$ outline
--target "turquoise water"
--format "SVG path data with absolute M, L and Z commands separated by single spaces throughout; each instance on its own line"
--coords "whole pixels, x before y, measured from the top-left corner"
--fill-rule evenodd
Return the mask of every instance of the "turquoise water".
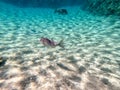
M 119 90 L 120 86 L 120 18 L 116 16 L 108 16 L 110 17 L 102 16 L 97 16 L 90 13 L 86 11 L 82 11 L 79 7 L 65 7 L 68 11 L 68 15 L 61 15 L 55 14 L 53 9 L 45 8 L 20 8 L 13 6 L 0 3 L 0 54 L 1 60 L 6 61 L 0 65 L 0 89 L 3 90 Z M 65 49 L 59 47 L 53 48 L 46 48 L 38 41 L 42 37 L 46 37 L 54 40 L 58 43 L 63 38 Z

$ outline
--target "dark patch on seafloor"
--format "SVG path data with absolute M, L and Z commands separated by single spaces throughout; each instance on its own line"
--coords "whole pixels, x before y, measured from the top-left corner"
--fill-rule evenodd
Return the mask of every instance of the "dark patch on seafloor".
M 70 87 L 71 89 L 75 88 L 75 86 L 68 78 L 64 77 L 63 78 L 63 79 L 59 81 L 57 81 L 55 85 L 56 89 L 56 90 L 60 90 L 60 87 Z
M 86 68 L 84 66 L 80 66 L 79 69 L 78 69 L 80 74 L 81 74 L 86 71 Z
M 69 63 L 76 63 L 78 60 L 75 59 L 73 55 L 66 58 L 70 60 Z
M 53 70 L 53 71 L 57 69 L 53 66 L 51 65 L 46 68 L 50 69 Z
M 109 80 L 105 78 L 102 78 L 101 81 L 105 84 L 107 85 L 110 84 Z
M 74 76 L 69 77 L 69 79 L 76 82 L 80 82 L 81 80 L 81 78 L 77 76 L 73 75 Z
M 20 69 L 22 70 L 20 71 L 25 71 L 29 69 L 30 68 L 26 66 L 22 66 Z
M 7 70 L 2 70 L 4 71 L 0 72 L 0 79 L 6 79 L 7 73 L 6 75 Z
M 71 69 L 70 69 L 66 66 L 61 63 L 57 63 L 57 65 L 61 68 L 65 70 L 72 71 Z
M 0 57 L 0 67 L 5 65 L 5 64 L 7 60 L 8 59 L 4 57 Z
M 47 75 L 47 71 L 44 69 L 42 70 L 40 70 L 39 74 L 45 76 Z
M 102 71 L 112 73 L 112 71 L 110 69 L 106 68 L 101 68 Z
M 29 49 L 25 50 L 24 50 L 21 52 L 25 54 L 29 54 L 33 53 L 33 51 Z
M 27 86 L 32 82 L 36 82 L 37 77 L 35 76 L 30 76 L 26 78 L 21 81 L 20 84 L 22 88 L 22 90 L 26 90 Z
M 56 9 L 55 8 L 54 13 L 56 13 L 60 15 L 67 15 L 68 13 L 69 12 L 65 9 Z

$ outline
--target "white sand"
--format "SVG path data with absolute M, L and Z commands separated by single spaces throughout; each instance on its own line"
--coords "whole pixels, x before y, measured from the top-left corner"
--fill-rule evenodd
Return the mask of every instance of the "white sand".
M 85 12 L 76 7 L 70 8 L 68 7 L 67 9 L 69 13 L 68 15 L 64 16 L 54 14 L 52 9 L 41 9 L 25 8 L 27 9 L 19 8 L 15 8 L 12 6 L 7 6 L 0 4 L 2 6 L 0 9 L 1 10 L 0 17 L 0 56 L 7 58 L 5 65 L 0 67 L 0 90 L 59 90 L 119 90 L 120 86 L 120 29 L 119 25 L 120 21 L 116 17 L 110 16 L 112 17 L 105 17 L 92 15 L 87 12 Z M 52 38 L 58 42 L 62 39 L 64 39 L 65 50 L 59 47 L 47 49 L 39 42 L 39 38 L 43 36 L 48 38 Z

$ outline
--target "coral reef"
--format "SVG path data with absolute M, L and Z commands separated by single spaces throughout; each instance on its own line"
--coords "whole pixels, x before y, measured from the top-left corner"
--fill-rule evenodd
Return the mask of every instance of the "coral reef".
M 96 14 L 107 15 L 120 15 L 120 0 L 87 0 L 87 6 L 88 4 L 87 9 L 88 10 L 89 10 L 94 13 Z

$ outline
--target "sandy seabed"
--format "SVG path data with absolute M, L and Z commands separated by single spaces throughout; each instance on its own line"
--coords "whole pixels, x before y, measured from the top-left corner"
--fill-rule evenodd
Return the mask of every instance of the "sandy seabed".
M 68 15 L 63 16 L 61 15 L 54 14 L 54 10 L 50 9 L 28 8 L 18 8 L 10 5 L 6 5 L 0 2 L 0 34 L 0 59 L 4 61 L 4 63 L 0 63 L 0 90 L 120 90 L 120 25 L 120 21 L 118 17 L 112 16 L 106 17 L 93 15 L 88 12 L 83 11 L 78 7 L 65 7 L 68 11 Z M 47 48 L 42 45 L 39 41 L 40 37 L 46 37 L 54 40 L 58 43 L 63 38 L 65 49 L 59 47 L 53 48 Z

